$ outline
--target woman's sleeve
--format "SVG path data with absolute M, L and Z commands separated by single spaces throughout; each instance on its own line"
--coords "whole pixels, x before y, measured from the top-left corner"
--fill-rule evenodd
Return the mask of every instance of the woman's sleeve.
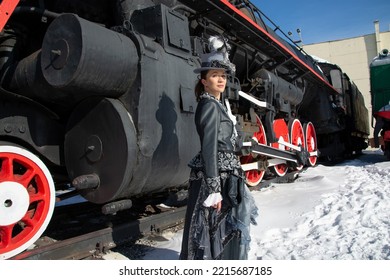
M 200 108 L 198 125 L 198 129 L 200 133 L 201 137 L 201 151 L 202 155 L 205 165 L 205 171 L 206 181 L 208 188 L 208 194 L 221 192 L 221 183 L 220 176 L 217 163 L 218 149 L 218 133 L 220 121 L 219 111 L 217 107 L 218 105 L 213 102 L 205 102 Z

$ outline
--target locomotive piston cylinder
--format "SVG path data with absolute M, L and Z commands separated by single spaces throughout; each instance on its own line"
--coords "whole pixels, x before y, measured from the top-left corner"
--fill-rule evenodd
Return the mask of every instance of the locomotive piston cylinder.
M 138 60 L 138 55 L 136 47 L 131 39 L 121 34 L 94 23 L 81 18 L 74 14 L 64 14 L 54 20 L 48 28 L 43 41 L 41 55 L 41 67 L 44 77 L 48 84 L 55 88 L 70 92 L 88 96 L 91 94 L 109 97 L 118 97 L 125 93 L 131 86 L 134 81 L 137 74 Z
M 303 98 L 303 92 L 301 89 L 285 80 L 268 71 L 264 69 L 261 69 L 254 75 L 264 80 L 268 80 L 274 87 L 274 93 L 280 95 L 283 100 L 289 101 L 292 105 L 296 105 L 302 102 Z

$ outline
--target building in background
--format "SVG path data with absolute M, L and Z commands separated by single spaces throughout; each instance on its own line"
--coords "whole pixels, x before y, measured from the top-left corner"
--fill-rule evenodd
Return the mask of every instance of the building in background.
M 382 32 L 379 31 L 379 21 L 374 21 L 375 33 L 352 38 L 305 45 L 303 47 L 304 51 L 312 55 L 328 61 L 335 64 L 339 65 L 349 77 L 358 87 L 364 96 L 366 107 L 368 108 L 370 116 L 372 111 L 370 91 L 370 84 L 369 65 L 374 57 L 375 57 L 384 49 L 390 50 L 390 31 Z M 372 121 L 371 126 L 370 135 L 373 135 Z

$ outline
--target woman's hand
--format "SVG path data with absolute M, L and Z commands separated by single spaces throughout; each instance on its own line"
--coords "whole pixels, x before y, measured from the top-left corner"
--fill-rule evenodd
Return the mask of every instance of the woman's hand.
M 211 206 L 217 210 L 217 212 L 220 212 L 221 210 L 222 205 L 222 201 L 219 201 L 219 202 Z
M 203 203 L 203 206 L 208 207 L 212 207 L 216 209 L 217 209 L 218 213 L 221 209 L 222 205 L 222 198 L 221 193 L 211 193 Z

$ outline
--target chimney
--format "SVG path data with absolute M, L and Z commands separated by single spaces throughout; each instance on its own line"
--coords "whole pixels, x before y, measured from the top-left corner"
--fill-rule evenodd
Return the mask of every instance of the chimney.
M 376 44 L 377 54 L 379 54 L 381 52 L 382 48 L 381 49 L 380 33 L 379 24 L 379 20 L 376 20 L 374 21 L 375 31 Z

